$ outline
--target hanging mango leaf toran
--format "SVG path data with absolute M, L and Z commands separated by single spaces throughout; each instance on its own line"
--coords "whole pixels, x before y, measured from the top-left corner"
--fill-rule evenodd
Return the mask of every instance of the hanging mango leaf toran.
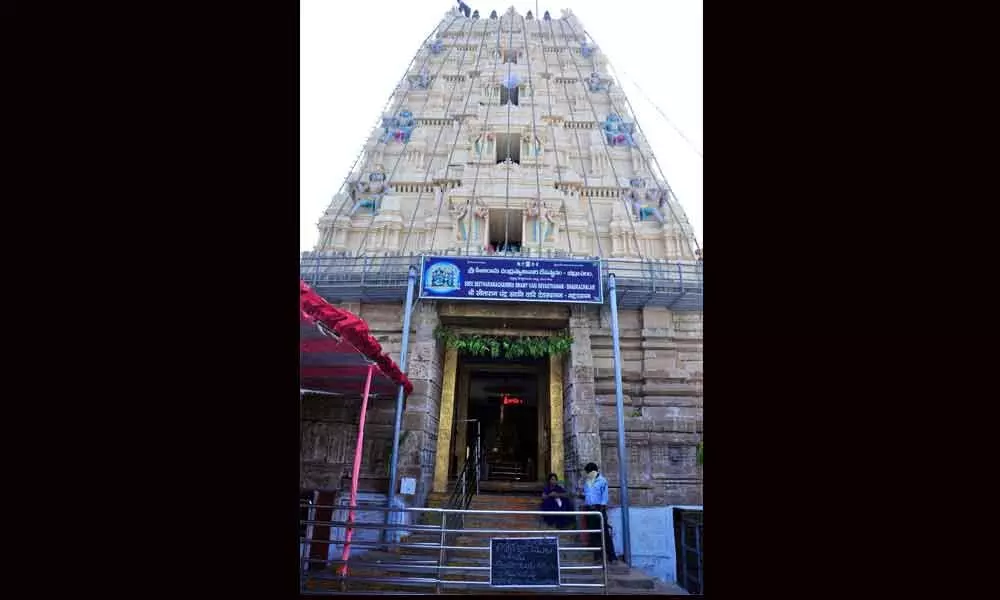
M 517 359 L 524 358 L 540 358 L 548 356 L 559 356 L 568 353 L 572 345 L 573 339 L 570 335 L 560 334 L 549 336 L 497 336 L 473 334 L 458 334 L 446 327 L 438 327 L 435 331 L 435 338 L 445 343 L 447 347 L 457 350 L 459 354 L 470 356 L 486 356 L 497 358 Z

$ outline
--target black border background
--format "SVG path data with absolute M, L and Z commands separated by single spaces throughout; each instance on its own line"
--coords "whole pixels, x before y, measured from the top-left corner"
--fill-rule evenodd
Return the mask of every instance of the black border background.
M 16 194 L 8 204 L 9 276 L 28 283 L 25 294 L 10 294 L 10 331 L 24 331 L 22 382 L 29 399 L 9 406 L 10 457 L 24 456 L 26 446 L 37 462 L 12 465 L 9 475 L 31 488 L 21 515 L 38 515 L 40 496 L 72 502 L 52 531 L 32 518 L 19 519 L 44 571 L 71 574 L 69 590 L 86 581 L 99 582 L 103 594 L 295 594 L 298 437 L 297 385 L 298 5 L 137 5 L 11 6 L 13 166 Z M 889 585 L 897 592 L 916 576 L 924 590 L 941 584 L 940 564 L 919 556 L 928 507 L 954 500 L 962 466 L 935 450 L 961 438 L 974 418 L 942 423 L 940 406 L 966 397 L 963 368 L 976 359 L 961 336 L 979 333 L 953 312 L 943 315 L 932 301 L 952 294 L 974 267 L 941 222 L 942 174 L 975 157 L 948 148 L 948 127 L 913 128 L 929 107 L 947 106 L 940 82 L 966 73 L 925 44 L 916 15 L 832 5 L 731 4 L 707 7 L 706 92 L 711 158 L 705 179 L 710 238 L 707 313 L 708 416 L 713 438 L 705 489 L 711 516 L 709 589 L 735 592 L 870 591 Z M 947 193 L 961 195 L 975 184 L 949 179 Z M 927 85 L 926 70 L 936 69 L 936 85 Z M 960 306 L 973 313 L 974 297 Z

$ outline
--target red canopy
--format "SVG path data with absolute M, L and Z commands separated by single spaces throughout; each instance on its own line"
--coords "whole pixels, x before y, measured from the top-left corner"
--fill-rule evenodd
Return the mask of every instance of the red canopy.
M 384 396 L 394 396 L 399 385 L 403 385 L 406 396 L 412 392 L 413 386 L 394 361 L 382 351 L 381 345 L 371 334 L 365 322 L 354 314 L 331 305 L 300 280 L 300 387 L 305 390 L 346 395 L 356 393 L 361 394 L 366 378 L 369 364 L 374 362 L 378 368 L 372 381 L 370 392 Z M 332 337 L 321 331 L 317 324 L 322 324 Z

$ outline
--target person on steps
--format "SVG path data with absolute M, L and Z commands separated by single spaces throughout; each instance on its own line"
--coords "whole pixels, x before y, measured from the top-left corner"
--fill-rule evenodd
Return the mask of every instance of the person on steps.
M 615 563 L 617 559 L 614 548 L 611 529 L 607 514 L 608 494 L 608 483 L 605 477 L 600 474 L 598 467 L 595 463 L 591 462 L 584 466 L 585 478 L 579 498 L 583 500 L 582 511 L 599 511 L 603 517 L 605 550 L 609 563 Z M 586 515 L 587 529 L 599 530 L 601 519 L 596 515 Z M 601 538 L 599 533 L 591 533 L 589 545 L 593 547 L 600 547 Z M 594 557 L 596 561 L 601 561 L 601 551 L 594 551 Z
M 543 490 L 542 496 L 543 500 L 541 510 L 548 512 L 574 511 L 569 493 L 563 487 L 559 485 L 558 477 L 554 472 L 548 475 L 547 483 Z M 564 515 L 552 514 L 554 515 L 543 515 L 543 521 L 550 526 L 562 529 L 567 527 L 572 524 L 573 517 L 569 515 Z

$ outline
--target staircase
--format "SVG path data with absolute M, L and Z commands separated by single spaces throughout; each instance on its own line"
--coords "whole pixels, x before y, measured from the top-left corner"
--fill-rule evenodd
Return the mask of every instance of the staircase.
M 520 481 L 525 478 L 524 467 L 522 463 L 516 461 L 497 459 L 488 462 L 488 479 L 492 481 Z
M 434 584 L 421 584 L 419 580 L 436 579 L 440 550 L 434 547 L 441 541 L 439 516 L 425 512 L 420 522 L 409 527 L 412 533 L 401 543 L 406 546 L 389 552 L 370 551 L 351 561 L 351 576 L 386 579 L 379 583 L 348 580 L 346 591 L 373 591 L 434 593 Z M 488 553 L 474 548 L 488 546 L 490 534 L 463 533 L 447 534 L 445 545 L 462 548 L 445 551 L 445 564 L 451 567 L 474 567 L 466 570 L 441 570 L 441 578 L 448 581 L 488 582 Z M 656 579 L 620 563 L 609 567 L 607 592 L 634 594 L 687 594 L 684 590 Z M 465 515 L 464 529 L 494 529 L 553 532 L 548 534 L 528 533 L 496 534 L 508 537 L 528 537 L 542 535 L 557 535 L 557 530 L 545 524 L 538 515 L 474 514 Z M 513 510 L 517 511 L 538 510 L 541 501 L 539 484 L 538 494 L 481 494 L 474 497 L 468 509 L 486 511 Z M 560 554 L 561 565 L 583 567 L 597 565 L 589 551 L 562 550 Z M 563 583 L 597 583 L 603 580 L 600 570 L 581 570 L 563 572 Z M 507 594 L 531 593 L 502 590 L 491 590 L 486 584 L 443 585 L 442 593 L 466 593 L 501 592 Z M 559 534 L 561 548 L 586 547 L 583 533 Z M 308 590 L 340 590 L 339 582 L 319 580 L 306 584 Z M 570 594 L 600 593 L 602 588 L 564 587 L 559 592 Z M 450 494 L 433 494 L 427 499 L 430 506 L 445 504 Z

